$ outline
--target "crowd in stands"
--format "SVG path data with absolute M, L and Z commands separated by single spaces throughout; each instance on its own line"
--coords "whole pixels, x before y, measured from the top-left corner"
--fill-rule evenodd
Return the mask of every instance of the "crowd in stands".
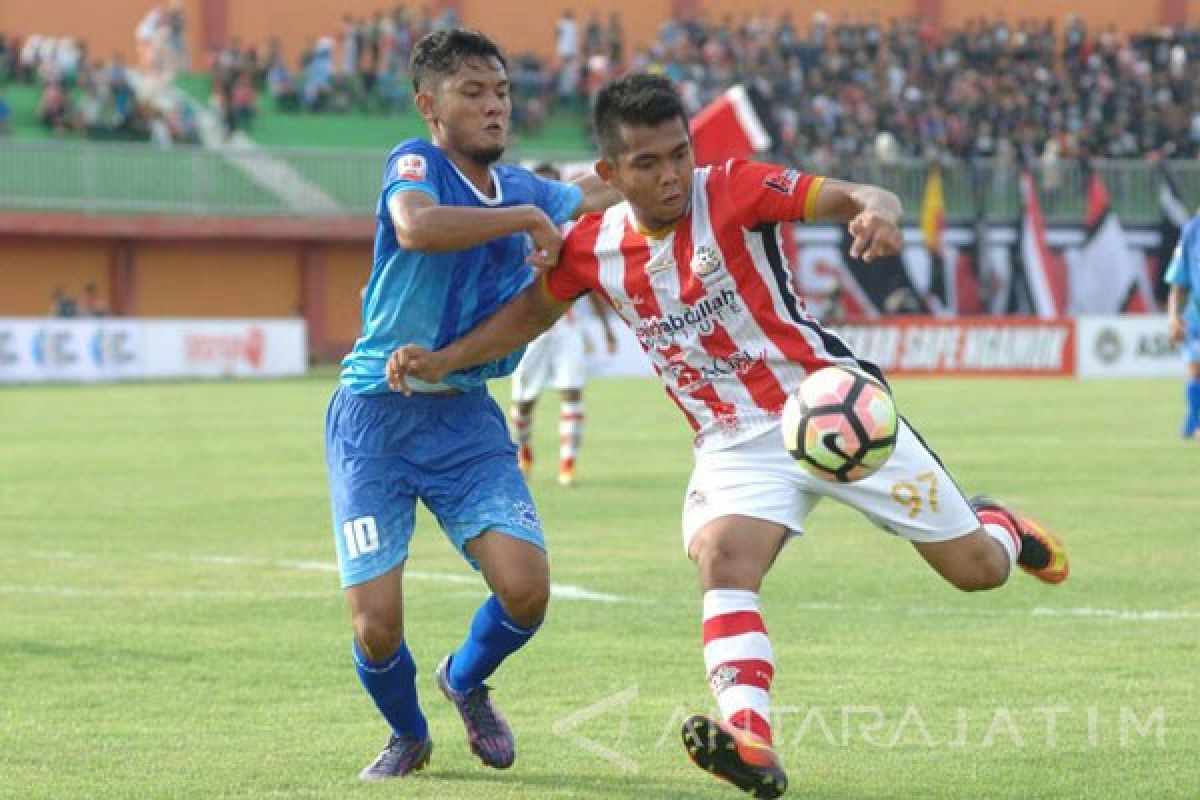
M 1082 18 L 1035 20 L 974 19 L 960 28 L 939 29 L 915 19 L 838 23 L 822 11 L 805 21 L 761 14 L 710 22 L 665 20 L 649 48 L 631 52 L 619 14 L 592 13 L 584 23 L 569 8 L 557 19 L 552 59 L 522 53 L 510 57 L 516 129 L 535 134 L 551 112 L 585 112 L 591 95 L 608 79 L 628 70 L 657 70 L 676 80 L 690 112 L 696 112 L 733 83 L 746 83 L 767 101 L 778 160 L 803 161 L 825 172 L 837 172 L 840 164 L 866 159 L 886 163 L 909 157 L 1020 161 L 1083 158 L 1200 157 L 1200 28 L 1149 31 L 1131 36 L 1089 28 Z M 363 18 L 345 14 L 337 30 L 310 41 L 290 63 L 278 40 L 246 46 L 235 36 L 223 50 L 210 55 L 211 106 L 230 131 L 252 128 L 261 101 L 288 113 L 402 112 L 412 103 L 407 68 L 413 44 L 428 31 L 460 24 L 453 10 L 439 14 L 399 5 Z M 197 124 L 189 104 L 163 102 L 161 89 L 190 64 L 181 2 L 154 6 L 137 27 L 138 70 L 132 74 L 117 56 L 104 63 L 90 60 L 83 42 L 32 36 L 20 42 L 0 35 L 0 79 L 41 83 L 43 94 L 39 115 L 44 125 L 58 132 L 82 131 L 94 136 L 151 136 L 160 142 L 195 141 Z M 0 132 L 4 131 L 6 107 L 0 94 Z
M 137 26 L 138 69 L 131 69 L 119 53 L 104 61 L 91 59 L 86 43 L 72 38 L 30 35 L 22 40 L 0 33 L 0 87 L 9 81 L 41 87 L 37 116 L 40 123 L 56 135 L 76 134 L 98 139 L 151 140 L 162 147 L 199 141 L 195 110 L 169 91 L 175 75 L 188 64 L 183 44 L 183 17 L 178 0 L 169 7 L 155 6 Z
M 787 12 L 775 19 L 759 16 L 707 25 L 668 19 L 650 49 L 633 55 L 627 68 L 660 70 L 677 81 L 691 111 L 699 110 L 732 83 L 742 82 L 757 89 L 771 104 L 781 157 L 802 155 L 823 170 L 835 171 L 838 162 L 869 157 L 885 162 L 905 157 L 1032 159 L 1089 157 L 1134 158 L 1154 153 L 1173 158 L 1200 157 L 1200 29 L 1156 30 L 1123 38 L 1114 29 L 1091 30 L 1080 17 L 1070 17 L 1061 27 L 1053 20 L 975 19 L 961 28 L 939 30 L 913 19 L 895 19 L 887 23 L 835 23 L 819 11 L 803 30 Z
M 271 40 L 261 52 L 257 45 L 246 46 L 236 37 L 213 58 L 212 78 L 213 106 L 221 112 L 229 129 L 251 128 L 261 94 L 265 96 L 276 110 L 287 112 L 332 113 L 399 113 L 410 106 L 411 88 L 408 82 L 408 64 L 413 44 L 431 30 L 458 26 L 459 21 L 452 9 L 435 16 L 425 6 L 419 16 L 402 4 L 387 12 L 380 10 L 363 19 L 345 13 L 336 33 L 309 41 L 293 63 L 289 63 L 278 40 Z

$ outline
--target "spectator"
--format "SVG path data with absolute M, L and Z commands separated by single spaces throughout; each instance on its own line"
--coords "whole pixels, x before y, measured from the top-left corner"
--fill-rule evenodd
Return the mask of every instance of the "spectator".
M 38 118 L 42 125 L 57 134 L 63 134 L 71 123 L 69 96 L 59 81 L 53 80 L 44 86 L 38 109 Z
M 597 55 L 605 55 L 605 32 L 598 9 L 593 11 L 585 28 L 584 37 L 584 56 L 588 58 Z
M 327 37 L 322 37 L 317 43 L 304 70 L 304 82 L 301 96 L 303 109 L 311 111 L 320 110 L 328 103 L 333 87 L 333 41 Z
M 281 55 L 275 50 L 268 65 L 266 80 L 267 90 L 274 103 L 276 109 L 282 111 L 294 111 L 300 108 L 299 96 L 296 85 L 291 74 L 288 70 Z
M 257 92 L 254 87 L 251 70 L 247 69 L 242 72 L 235 82 L 231 96 L 232 112 L 235 128 L 242 130 L 250 130 L 253 126 L 257 111 Z
M 16 75 L 17 48 L 15 39 L 10 39 L 5 36 L 3 32 L 0 32 L 0 84 L 6 83 Z
M 99 291 L 96 283 L 90 281 L 85 287 L 82 301 L 79 308 L 79 315 L 86 317 L 105 317 L 109 315 L 108 308 L 100 297 Z
M 555 52 L 557 60 L 557 92 L 559 105 L 566 108 L 575 108 L 575 102 L 579 97 L 581 63 L 579 56 L 579 37 L 578 24 L 571 9 L 566 9 L 556 23 L 556 33 Z
M 578 46 L 578 25 L 572 9 L 566 9 L 556 24 L 556 42 L 555 49 L 556 55 L 561 65 L 565 65 L 576 61 L 579 55 Z
M 624 63 L 625 55 L 625 36 L 619 13 L 614 11 L 610 13 L 606 35 L 609 61 L 618 71 Z
M 172 73 L 176 73 L 190 69 L 190 55 L 187 48 L 186 27 L 186 19 L 182 0 L 172 0 L 165 14 L 164 26 L 166 30 L 166 44 Z
M 70 296 L 62 286 L 56 286 L 53 291 L 52 298 L 51 315 L 56 317 L 65 318 L 72 318 L 78 316 L 78 307 L 75 299 Z

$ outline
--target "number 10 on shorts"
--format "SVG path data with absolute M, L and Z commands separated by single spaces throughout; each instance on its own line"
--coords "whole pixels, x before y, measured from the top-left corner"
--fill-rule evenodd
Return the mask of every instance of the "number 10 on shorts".
M 345 521 L 342 527 L 342 533 L 348 557 L 352 559 L 364 554 L 375 552 L 379 549 L 379 538 L 375 519 L 372 515 Z

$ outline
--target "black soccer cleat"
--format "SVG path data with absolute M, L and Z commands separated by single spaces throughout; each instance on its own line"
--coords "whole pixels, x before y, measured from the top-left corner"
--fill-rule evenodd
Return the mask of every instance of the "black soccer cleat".
M 699 767 L 745 791 L 755 798 L 778 798 L 787 790 L 788 778 L 770 744 L 754 734 L 700 714 L 695 714 L 684 721 L 682 728 L 682 739 L 690 759 Z

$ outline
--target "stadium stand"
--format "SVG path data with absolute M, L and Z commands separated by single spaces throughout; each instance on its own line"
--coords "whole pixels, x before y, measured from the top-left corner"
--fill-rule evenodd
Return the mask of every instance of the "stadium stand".
M 1157 214 L 1158 172 L 1143 159 L 1167 158 L 1185 199 L 1200 195 L 1200 176 L 1193 165 L 1200 145 L 1200 27 L 1152 30 L 1123 37 L 1109 29 L 1091 30 L 1077 17 L 1058 28 L 1053 22 L 972 20 L 960 28 L 935 29 L 911 18 L 877 23 L 834 23 L 822 12 L 805 21 L 760 15 L 709 23 L 665 19 L 649 47 L 634 49 L 627 45 L 619 14 L 578 20 L 564 12 L 555 24 L 554 60 L 529 54 L 511 58 L 520 130 L 509 155 L 515 158 L 589 159 L 593 150 L 583 123 L 589 95 L 604 79 L 625 69 L 660 70 L 675 79 L 693 112 L 734 81 L 751 86 L 768 104 L 775 159 L 819 172 L 893 186 L 916 214 L 930 162 L 943 164 L 948 219 L 970 219 L 982 205 L 993 220 L 1011 220 L 1019 213 L 1018 167 L 1033 167 L 1049 220 L 1082 218 L 1087 162 L 1101 170 L 1122 219 L 1150 224 Z M 209 72 L 181 72 L 189 60 L 169 9 L 153 8 L 138 25 L 137 69 L 90 60 L 87 43 L 61 37 L 0 35 L 0 72 L 11 140 L 1 185 L 6 207 L 202 213 L 365 214 L 380 152 L 425 128 L 408 101 L 407 56 L 416 36 L 449 20 L 400 8 L 330 24 L 330 34 L 310 41 L 289 65 L 278 40 L 244 45 L 236 36 L 211 56 Z M 77 139 L 153 141 L 161 148 L 201 142 L 217 152 L 192 152 L 165 159 L 136 147 L 99 151 L 62 145 L 31 149 L 30 140 Z

